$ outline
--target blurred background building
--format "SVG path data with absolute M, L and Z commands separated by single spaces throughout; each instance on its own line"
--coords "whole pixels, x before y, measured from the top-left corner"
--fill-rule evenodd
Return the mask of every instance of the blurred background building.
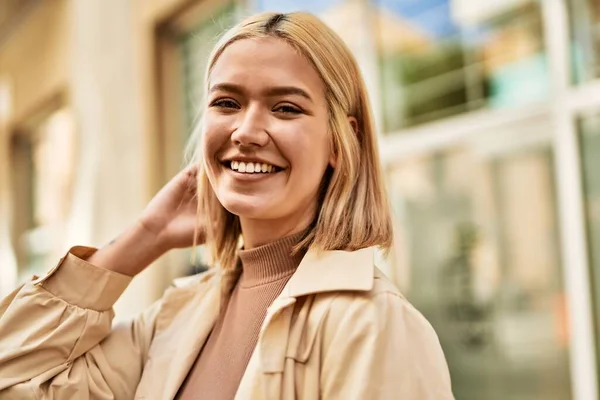
M 154 193 L 184 165 L 183 154 L 204 89 L 202 79 L 209 49 L 222 31 L 252 12 L 306 10 L 318 14 L 343 37 L 358 59 L 369 87 L 381 137 L 381 152 L 395 214 L 396 243 L 393 252 L 380 265 L 436 329 L 447 356 L 457 400 L 588 400 L 598 399 L 600 332 L 600 2 L 596 0 L 151 0 L 1 0 L 0 5 L 0 290 L 3 295 L 29 276 L 45 273 L 72 244 L 103 245 L 131 223 Z M 116 306 L 120 317 L 131 315 L 157 298 L 173 278 L 190 272 L 188 251 L 173 252 L 139 276 Z M 398 360 L 398 369 L 411 367 Z

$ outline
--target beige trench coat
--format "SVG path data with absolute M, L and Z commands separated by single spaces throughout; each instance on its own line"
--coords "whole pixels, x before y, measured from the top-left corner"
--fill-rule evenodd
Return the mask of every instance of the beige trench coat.
M 237 276 L 235 272 L 226 273 L 216 270 L 177 281 L 158 302 L 132 321 L 111 327 L 113 316 L 112 306 L 132 279 L 94 266 L 84 261 L 96 250 L 76 246 L 44 278 L 36 278 L 11 294 L 0 303 L 0 399 L 173 399 L 208 336 Z M 309 251 L 280 295 L 268 309 L 256 347 L 237 391 L 236 400 L 257 399 L 362 399 L 444 400 L 453 398 L 447 366 L 437 336 L 428 322 L 374 266 L 374 248 L 351 252 L 332 251 L 318 254 Z

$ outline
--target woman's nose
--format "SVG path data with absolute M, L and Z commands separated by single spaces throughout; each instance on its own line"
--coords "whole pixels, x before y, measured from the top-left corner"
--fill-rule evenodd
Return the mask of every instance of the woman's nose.
M 240 125 L 232 132 L 231 139 L 235 145 L 242 146 L 252 146 L 261 147 L 266 146 L 269 140 L 269 136 L 266 129 L 266 117 L 263 111 L 258 108 L 260 107 L 250 107 L 242 114 L 240 121 Z

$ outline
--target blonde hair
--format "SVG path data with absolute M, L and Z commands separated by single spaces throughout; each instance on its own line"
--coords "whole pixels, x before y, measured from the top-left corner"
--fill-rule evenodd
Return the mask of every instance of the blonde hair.
M 387 251 L 392 244 L 392 231 L 391 218 L 379 160 L 377 139 L 365 84 L 360 73 L 356 60 L 338 35 L 314 15 L 300 12 L 285 14 L 263 13 L 249 17 L 226 32 L 217 43 L 209 59 L 205 80 L 208 88 L 211 71 L 224 50 L 235 41 L 251 38 L 270 37 L 280 38 L 295 48 L 312 63 L 326 86 L 326 99 L 329 110 L 329 129 L 331 133 L 331 143 L 335 158 L 335 168 L 329 168 L 324 177 L 319 207 L 312 225 L 295 250 L 314 248 L 318 250 L 354 250 L 376 245 Z M 199 213 L 206 220 L 206 243 L 210 246 L 213 259 L 225 268 L 234 268 L 241 231 L 239 218 L 225 209 L 218 200 L 210 184 L 205 170 L 201 166 L 198 179 Z M 354 128 L 348 117 L 354 117 L 358 123 Z M 196 146 L 196 161 L 201 153 L 200 146 Z

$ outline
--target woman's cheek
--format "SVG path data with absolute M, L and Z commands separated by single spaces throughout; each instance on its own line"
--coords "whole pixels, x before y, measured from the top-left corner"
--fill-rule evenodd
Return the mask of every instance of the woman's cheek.
M 214 158 L 218 151 L 224 147 L 228 140 L 229 136 L 226 124 L 218 118 L 206 116 L 204 123 L 202 138 L 203 152 L 205 157 L 210 157 Z

